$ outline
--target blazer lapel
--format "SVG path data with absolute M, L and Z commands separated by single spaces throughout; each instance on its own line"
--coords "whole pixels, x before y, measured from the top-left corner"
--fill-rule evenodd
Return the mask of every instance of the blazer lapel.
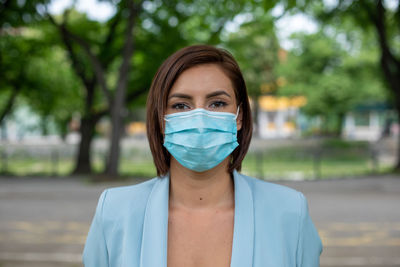
M 234 178 L 235 201 L 234 224 L 234 229 L 232 250 L 231 263 L 231 267 L 253 266 L 254 229 L 254 212 L 252 192 L 248 184 L 241 175 L 236 170 L 233 172 Z
M 141 267 L 167 267 L 167 248 L 168 214 L 169 188 L 169 175 L 159 178 L 157 182 L 154 186 L 149 196 L 146 207 L 144 218 L 140 262 Z

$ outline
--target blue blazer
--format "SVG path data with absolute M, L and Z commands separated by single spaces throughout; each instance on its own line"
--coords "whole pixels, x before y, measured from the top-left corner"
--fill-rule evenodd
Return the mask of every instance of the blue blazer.
M 303 194 L 287 187 L 245 176 L 234 171 L 234 198 L 235 202 L 233 244 L 232 246 L 231 267 L 295 267 L 318 267 L 322 244 L 317 231 L 312 222 L 308 212 L 307 202 Z M 87 238 L 83 254 L 83 262 L 86 267 L 137 267 L 166 267 L 167 261 L 168 201 L 169 197 L 169 175 L 163 177 L 155 178 L 140 184 L 129 186 L 107 189 L 101 194 L 97 207 Z

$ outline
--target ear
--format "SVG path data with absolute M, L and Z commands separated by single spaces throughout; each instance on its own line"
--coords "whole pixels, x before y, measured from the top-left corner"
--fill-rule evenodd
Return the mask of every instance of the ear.
M 237 131 L 241 130 L 242 126 L 242 122 L 243 116 L 242 108 L 239 108 L 239 113 L 236 119 L 237 127 Z

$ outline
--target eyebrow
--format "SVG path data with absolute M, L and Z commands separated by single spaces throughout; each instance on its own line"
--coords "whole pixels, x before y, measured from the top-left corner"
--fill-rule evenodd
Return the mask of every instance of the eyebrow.
M 231 98 L 231 97 L 226 91 L 220 90 L 218 91 L 217 91 L 210 93 L 206 95 L 206 98 L 211 98 L 216 96 L 225 95 Z M 193 98 L 189 95 L 180 93 L 175 93 L 170 96 L 169 99 L 174 97 L 179 98 L 191 99 Z

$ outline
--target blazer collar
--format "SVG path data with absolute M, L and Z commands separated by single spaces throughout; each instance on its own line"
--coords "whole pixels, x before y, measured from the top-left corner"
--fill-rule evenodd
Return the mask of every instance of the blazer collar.
M 167 244 L 168 222 L 169 179 L 169 174 L 168 176 L 158 178 L 149 196 L 146 207 L 144 219 L 141 249 L 140 267 L 144 267 L 167 267 Z M 254 212 L 252 192 L 248 184 L 242 176 L 236 170 L 233 172 L 234 180 L 235 209 L 234 216 L 234 227 L 232 251 L 231 262 L 231 267 L 253 266 L 254 228 Z

